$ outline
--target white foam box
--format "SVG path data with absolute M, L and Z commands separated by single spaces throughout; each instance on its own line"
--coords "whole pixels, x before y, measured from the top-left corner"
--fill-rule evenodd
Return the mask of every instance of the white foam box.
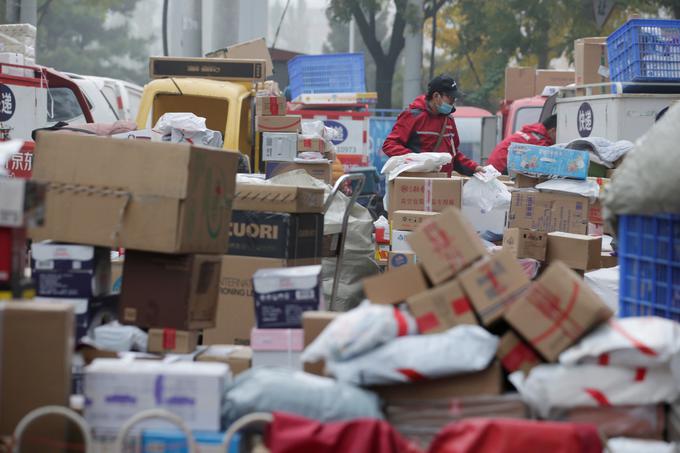
M 159 361 L 147 360 L 98 359 L 85 368 L 84 394 L 86 399 L 85 418 L 92 428 L 97 431 L 117 431 L 130 417 L 144 410 L 156 408 L 165 409 L 181 417 L 189 429 L 217 431 L 221 428 L 221 408 L 225 386 L 232 380 L 228 365 L 222 363 L 200 362 L 182 362 L 166 363 Z
M 304 336 L 303 329 L 260 329 L 254 328 L 251 333 L 251 347 L 253 351 L 252 366 L 253 368 L 266 366 L 271 367 L 283 367 L 303 371 L 303 366 L 300 357 L 304 348 Z
M 280 133 L 264 132 L 262 135 L 262 161 L 287 161 L 291 162 L 296 160 L 297 155 L 297 142 L 298 138 L 296 133 Z

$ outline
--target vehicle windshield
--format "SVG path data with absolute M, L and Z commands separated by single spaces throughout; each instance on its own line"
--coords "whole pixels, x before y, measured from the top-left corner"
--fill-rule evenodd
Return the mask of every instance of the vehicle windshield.
M 47 107 L 47 120 L 49 123 L 64 122 L 70 122 L 75 119 L 80 117 L 84 118 L 84 113 L 73 91 L 67 87 L 48 88 Z
M 542 109 L 542 106 L 536 106 L 534 107 L 525 107 L 518 109 L 518 110 L 515 116 L 515 123 L 512 131 L 519 131 L 524 125 L 536 123 L 539 121 Z

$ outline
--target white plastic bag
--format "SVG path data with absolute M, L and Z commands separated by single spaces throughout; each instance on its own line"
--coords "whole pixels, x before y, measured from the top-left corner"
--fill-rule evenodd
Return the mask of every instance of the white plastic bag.
M 463 187 L 462 200 L 464 205 L 479 207 L 483 213 L 487 213 L 495 209 L 509 208 L 511 201 L 511 194 L 506 186 L 496 178 L 492 178 L 485 182 L 480 179 L 473 177 L 465 183 Z
M 638 367 L 668 366 L 672 360 L 677 360 L 680 356 L 680 324 L 670 320 L 658 317 L 631 317 L 619 319 L 612 319 L 607 322 L 585 337 L 574 346 L 563 352 L 559 358 L 560 363 L 570 365 L 586 363 L 605 363 L 613 366 Z
M 442 166 L 451 163 L 452 159 L 451 155 L 447 153 L 433 152 L 427 152 L 423 153 L 410 153 L 405 155 L 390 157 L 382 168 L 381 173 L 387 176 L 388 181 L 392 181 L 400 174 L 404 172 L 435 172 L 440 170 Z
M 522 370 L 511 374 L 509 378 L 526 403 L 544 417 L 548 417 L 551 409 L 582 407 L 596 407 L 606 405 L 644 405 L 675 401 L 679 393 L 677 384 L 668 367 L 644 368 L 628 368 L 592 365 L 567 366 L 559 364 L 547 364 L 534 367 L 526 378 Z
M 481 327 L 470 325 L 461 325 L 442 333 L 429 335 L 417 335 L 400 337 L 374 350 L 348 361 L 327 361 L 326 368 L 337 380 L 358 385 L 381 385 L 417 381 L 480 371 L 488 367 L 496 354 L 498 339 Z
M 552 179 L 536 185 L 536 189 L 546 192 L 564 192 L 588 197 L 593 202 L 599 198 L 600 188 L 596 181 L 590 180 L 557 179 Z
M 623 437 L 608 439 L 607 444 L 608 452 L 613 453 L 676 453 L 678 446 L 677 444 L 659 441 L 642 439 L 624 438 Z
M 147 349 L 148 335 L 136 326 L 122 325 L 116 320 L 110 323 L 100 326 L 94 328 L 92 340 L 97 348 L 103 350 L 121 352 L 130 351 L 134 349 L 145 352 Z
M 180 129 L 187 132 L 195 132 L 207 130 L 205 118 L 196 116 L 195 114 L 188 112 L 170 112 L 162 115 L 158 120 L 154 128 L 157 131 L 165 135 L 171 134 L 173 129 Z
M 321 333 L 304 351 L 301 357 L 302 362 L 316 362 L 320 360 L 329 360 L 340 361 L 347 360 L 372 350 L 399 336 L 409 335 L 418 333 L 415 321 L 410 314 L 390 305 L 380 305 L 372 304 L 368 301 L 364 301 L 360 306 L 341 315 L 332 321 Z
M 616 266 L 611 268 L 605 268 L 590 272 L 585 273 L 584 280 L 587 284 L 602 300 L 615 314 L 618 313 L 619 303 L 619 280 L 620 276 L 619 267 Z

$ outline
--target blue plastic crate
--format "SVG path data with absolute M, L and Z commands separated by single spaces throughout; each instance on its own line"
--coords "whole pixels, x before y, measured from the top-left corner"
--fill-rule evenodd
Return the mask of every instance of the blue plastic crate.
M 289 86 L 293 100 L 302 94 L 320 93 L 366 92 L 365 77 L 365 65 L 363 53 L 345 53 L 343 54 L 311 55 L 304 55 L 296 56 L 288 62 Z
M 661 214 L 654 216 L 625 215 L 620 217 L 619 232 L 620 300 L 620 316 L 659 316 L 680 321 L 680 214 Z
M 610 74 L 610 80 L 618 82 L 675 82 L 680 81 L 680 20 L 640 19 L 635 19 L 629 21 L 608 37 L 607 46 Z

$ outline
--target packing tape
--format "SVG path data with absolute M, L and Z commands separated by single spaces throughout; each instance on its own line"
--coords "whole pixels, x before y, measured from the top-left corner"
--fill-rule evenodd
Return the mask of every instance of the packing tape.
M 176 349 L 176 329 L 163 329 L 162 334 L 162 348 L 165 350 L 172 350 Z
M 433 179 L 424 179 L 424 210 L 427 212 L 432 212 L 432 187 Z
M 270 111 L 272 115 L 279 115 L 278 97 L 269 97 L 269 103 Z

